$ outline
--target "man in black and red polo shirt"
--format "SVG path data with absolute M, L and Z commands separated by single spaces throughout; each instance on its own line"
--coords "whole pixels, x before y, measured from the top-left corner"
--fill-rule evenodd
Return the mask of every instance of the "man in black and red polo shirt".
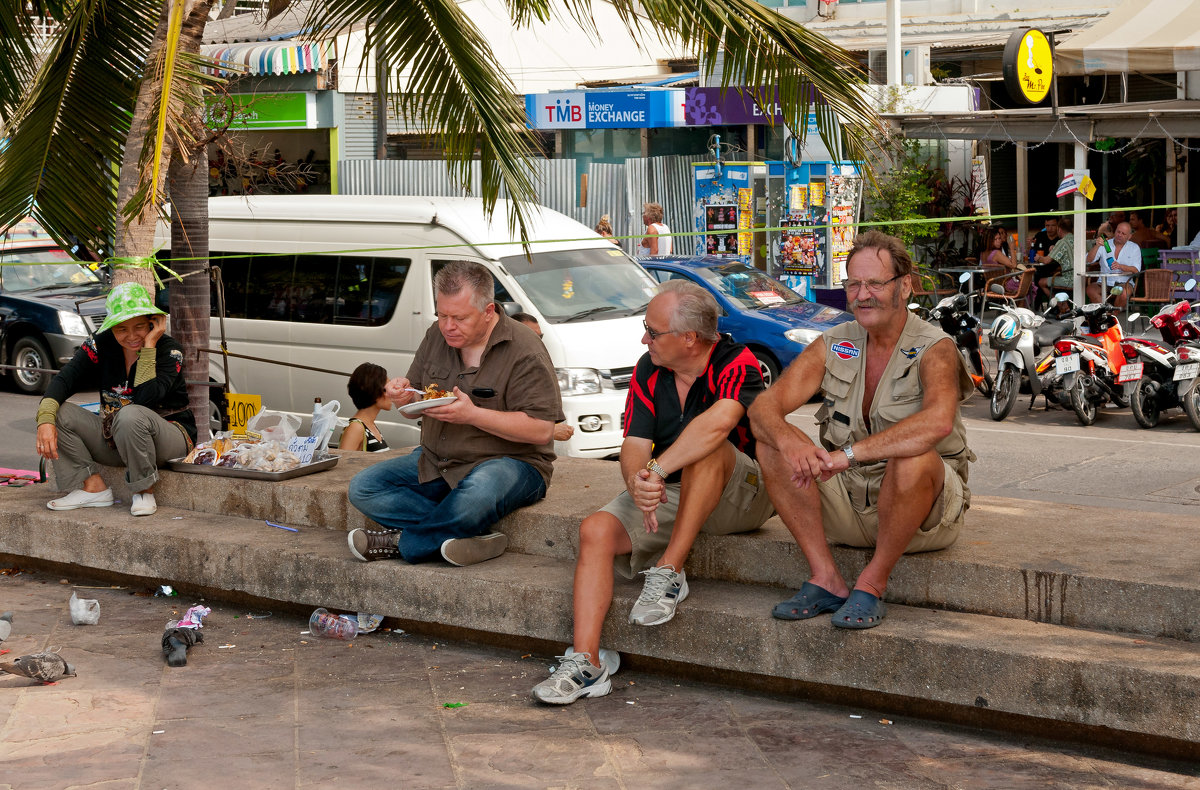
M 668 622 L 689 592 L 683 566 L 698 533 L 731 534 L 757 529 L 773 512 L 757 462 L 746 410 L 764 387 L 758 362 L 749 350 L 717 332 L 718 307 L 712 296 L 699 286 L 681 279 L 664 283 L 647 308 L 643 343 L 649 347 L 635 368 L 625 412 L 625 435 L 619 461 L 627 490 L 582 522 L 574 586 L 574 643 L 549 679 L 534 687 L 533 698 L 551 704 L 568 704 L 581 696 L 607 695 L 618 658 L 599 647 L 601 629 L 613 595 L 613 568 L 630 580 L 639 570 L 646 578 L 643 591 L 628 616 L 631 623 L 650 626 Z

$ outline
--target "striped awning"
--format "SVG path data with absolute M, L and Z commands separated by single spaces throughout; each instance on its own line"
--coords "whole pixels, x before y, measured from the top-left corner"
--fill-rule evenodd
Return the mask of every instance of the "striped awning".
M 1055 68 L 1061 74 L 1138 73 L 1169 73 L 1179 71 L 1200 70 L 1200 0 L 1126 0 L 1093 26 L 1058 43 L 1055 48 Z
M 334 56 L 334 41 L 321 42 L 313 41 L 284 41 L 280 42 L 252 42 L 236 44 L 218 44 L 202 46 L 200 54 L 231 65 L 217 70 L 222 74 L 247 73 L 251 75 L 292 74 L 324 70 Z

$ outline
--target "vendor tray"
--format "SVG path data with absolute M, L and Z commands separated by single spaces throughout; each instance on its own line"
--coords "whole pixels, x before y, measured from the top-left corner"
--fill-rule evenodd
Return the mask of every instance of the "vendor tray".
M 267 481 L 283 481 L 334 468 L 340 457 L 335 455 L 329 458 L 281 472 L 271 472 L 204 465 L 183 462 L 182 458 L 172 459 L 167 462 L 169 468 L 174 471 L 188 473 Z

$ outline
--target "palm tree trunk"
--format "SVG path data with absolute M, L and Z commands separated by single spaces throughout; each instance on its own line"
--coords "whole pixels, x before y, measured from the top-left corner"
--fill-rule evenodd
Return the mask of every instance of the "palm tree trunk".
M 201 350 L 209 347 L 210 311 L 210 281 L 206 274 L 209 251 L 207 152 L 202 149 L 186 163 L 180 156 L 173 157 L 169 170 L 170 199 L 172 207 L 171 248 L 174 259 L 170 267 L 183 277 L 182 282 L 171 280 L 169 292 L 171 323 L 171 335 L 184 347 L 184 375 L 188 382 L 189 404 L 198 428 L 198 442 L 209 438 L 209 356 Z

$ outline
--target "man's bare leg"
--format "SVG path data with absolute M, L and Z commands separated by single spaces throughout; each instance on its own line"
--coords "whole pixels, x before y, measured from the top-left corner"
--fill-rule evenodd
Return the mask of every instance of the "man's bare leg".
M 819 490 L 815 483 L 805 488 L 798 488 L 787 472 L 788 467 L 782 457 L 773 447 L 760 442 L 757 453 L 769 496 L 777 512 L 793 536 L 809 564 L 812 574 L 809 581 L 841 598 L 849 594 L 849 588 L 836 565 L 824 531 Z
M 936 451 L 930 451 L 919 456 L 889 459 L 880 491 L 878 505 L 878 531 L 874 553 L 857 580 L 855 587 L 882 599 L 891 572 L 928 515 L 943 488 L 945 469 L 942 459 Z
M 721 496 L 733 471 L 736 459 L 733 446 L 727 442 L 711 454 L 682 470 L 680 501 L 670 539 L 664 553 L 658 563 L 659 567 L 670 566 L 677 572 L 682 569 L 696 538 L 704 523 L 720 503 Z
M 615 557 L 632 553 L 632 545 L 626 529 L 614 515 L 605 511 L 599 511 L 584 519 L 580 527 L 579 555 L 575 570 L 573 594 L 574 626 L 574 648 L 577 653 L 587 653 L 592 664 L 600 667 L 599 648 L 602 625 L 612 601 L 613 589 L 613 562 Z

